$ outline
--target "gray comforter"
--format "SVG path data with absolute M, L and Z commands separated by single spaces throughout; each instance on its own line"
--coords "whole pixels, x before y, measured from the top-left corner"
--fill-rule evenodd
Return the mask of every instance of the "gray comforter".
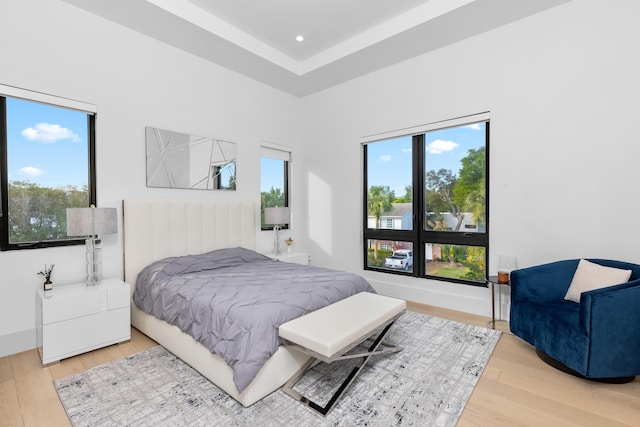
M 138 275 L 134 297 L 135 304 L 142 310 L 178 327 L 224 359 L 233 370 L 235 385 L 240 393 L 249 385 L 265 362 L 277 351 L 280 341 L 278 334 L 279 325 L 359 292 L 376 292 L 365 279 L 355 274 L 316 267 L 275 261 L 265 256 L 244 248 L 231 248 L 218 250 L 203 254 L 168 258 L 152 263 Z

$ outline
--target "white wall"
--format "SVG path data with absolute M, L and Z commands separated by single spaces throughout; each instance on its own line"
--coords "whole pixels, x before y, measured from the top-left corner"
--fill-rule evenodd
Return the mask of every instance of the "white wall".
M 3 23 L 0 27 L 0 83 L 91 103 L 97 105 L 97 177 L 99 206 L 121 208 L 121 201 L 125 196 L 235 198 L 253 199 L 259 208 L 259 143 L 264 140 L 292 147 L 294 156 L 299 153 L 301 136 L 298 99 L 158 42 L 58 0 L 2 0 Z M 145 176 L 145 125 L 232 141 L 238 144 L 237 182 L 238 192 L 213 192 L 190 190 L 147 189 Z M 41 278 L 35 274 L 46 264 L 56 263 L 53 278 L 55 286 L 84 281 L 84 246 L 73 247 L 0 252 L 0 356 L 35 347 L 35 291 L 43 286 Z M 122 240 L 120 236 L 104 236 L 104 277 L 122 277 Z M 270 250 L 273 234 L 259 231 L 258 249 Z M 295 200 L 302 204 L 303 195 L 294 193 L 292 210 L 295 218 Z M 300 174 L 294 163 L 293 178 Z M 295 224 L 290 233 L 297 240 Z
M 490 175 L 490 272 L 495 273 L 499 254 L 515 255 L 521 267 L 569 257 L 604 257 L 640 262 L 637 228 L 633 224 L 640 205 L 635 186 L 640 180 L 637 107 L 640 96 L 639 3 L 631 0 L 602 1 L 584 0 L 572 2 L 440 50 L 422 56 L 305 98 L 306 118 L 306 187 L 308 191 L 309 247 L 317 263 L 364 273 L 380 291 L 405 298 L 486 315 L 491 311 L 489 290 L 362 271 L 362 155 L 359 137 L 491 110 Z
M 605 257 L 640 262 L 633 217 L 640 207 L 634 188 L 640 174 L 636 165 L 640 150 L 636 140 L 637 106 L 640 95 L 640 61 L 638 52 L 640 4 L 632 0 L 582 0 L 569 3 L 474 38 L 363 77 L 303 99 L 294 98 L 56 0 L 3 0 L 3 24 L 0 28 L 0 83 L 93 103 L 98 106 L 97 141 L 99 206 L 119 207 L 124 196 L 226 197 L 259 199 L 259 143 L 263 140 L 293 147 L 293 234 L 297 250 L 309 250 L 315 264 L 362 272 L 362 156 L 359 137 L 481 111 L 491 110 L 491 272 L 495 271 L 499 253 L 515 255 L 521 267 L 567 257 Z M 233 194 L 145 188 L 144 126 L 153 126 L 238 142 L 238 191 Z M 56 285 L 83 280 L 83 247 L 0 252 L 0 356 L 35 346 L 35 292 L 42 284 L 36 273 L 46 263 L 56 263 L 54 278 Z M 487 315 L 490 311 L 488 289 L 363 272 L 382 293 Z M 122 276 L 121 235 L 104 238 L 105 275 Z M 259 247 L 270 249 L 271 233 L 261 233 Z

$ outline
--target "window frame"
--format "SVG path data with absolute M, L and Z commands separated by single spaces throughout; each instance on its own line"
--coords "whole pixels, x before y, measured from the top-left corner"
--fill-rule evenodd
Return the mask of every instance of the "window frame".
M 446 121 L 421 126 L 424 128 L 409 134 L 412 138 L 412 192 L 413 214 L 411 230 L 377 229 L 368 228 L 368 215 L 367 203 L 369 186 L 368 181 L 368 161 L 367 148 L 368 144 L 408 135 L 400 131 L 392 135 L 379 138 L 372 138 L 363 143 L 363 260 L 364 269 L 389 274 L 394 274 L 469 285 L 487 287 L 486 280 L 489 271 L 485 271 L 485 279 L 481 282 L 426 274 L 425 244 L 443 244 L 485 248 L 485 268 L 488 268 L 490 232 L 489 224 L 490 208 L 489 204 L 490 196 L 489 192 L 490 186 L 489 162 L 490 156 L 490 120 L 487 112 L 476 115 L 467 116 L 456 119 L 451 124 Z M 425 195 L 424 187 L 426 169 L 425 160 L 425 134 L 429 132 L 473 124 L 475 123 L 485 123 L 485 227 L 484 232 L 455 231 L 437 231 L 425 229 L 425 208 L 415 208 L 425 206 Z M 413 254 L 413 266 L 412 271 L 404 271 L 380 268 L 369 265 L 368 260 L 369 242 L 373 240 L 396 241 L 411 243 Z
M 283 161 L 283 178 L 284 182 L 283 186 L 284 204 L 282 207 L 290 207 L 290 192 L 291 160 L 292 154 L 289 149 L 272 147 L 269 145 L 261 145 L 260 163 L 264 157 Z M 260 227 L 261 231 L 274 230 L 274 225 L 262 225 L 263 212 L 262 199 L 260 205 L 260 212 L 261 222 Z M 280 230 L 290 229 L 290 224 L 284 224 L 279 227 Z M 260 178 L 262 182 L 262 168 L 260 168 Z M 284 158 L 286 156 L 288 160 Z
M 49 105 L 56 107 L 69 109 L 81 112 L 87 115 L 88 173 L 88 202 L 87 206 L 97 205 L 96 164 L 96 157 L 95 142 L 96 138 L 95 125 L 96 115 L 95 106 L 77 101 L 29 91 L 9 86 L 0 85 L 0 251 L 46 248 L 51 247 L 60 247 L 84 244 L 85 240 L 80 238 L 59 240 L 53 240 L 18 243 L 9 243 L 9 210 L 8 147 L 6 98 L 12 98 Z

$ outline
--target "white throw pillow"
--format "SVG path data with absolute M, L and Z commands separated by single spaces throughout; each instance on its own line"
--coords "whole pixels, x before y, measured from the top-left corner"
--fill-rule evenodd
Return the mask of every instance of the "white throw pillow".
M 625 270 L 617 268 L 607 267 L 581 259 L 574 275 L 573 279 L 564 299 L 579 303 L 582 292 L 598 289 L 627 282 L 631 275 L 632 270 Z

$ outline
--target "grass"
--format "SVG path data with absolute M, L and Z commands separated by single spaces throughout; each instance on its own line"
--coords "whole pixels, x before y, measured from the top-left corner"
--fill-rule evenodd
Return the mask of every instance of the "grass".
M 466 274 L 470 271 L 469 268 L 457 264 L 453 266 L 449 263 L 438 262 L 432 261 L 427 264 L 427 274 L 430 275 L 442 277 L 446 277 L 460 279 L 464 279 Z

